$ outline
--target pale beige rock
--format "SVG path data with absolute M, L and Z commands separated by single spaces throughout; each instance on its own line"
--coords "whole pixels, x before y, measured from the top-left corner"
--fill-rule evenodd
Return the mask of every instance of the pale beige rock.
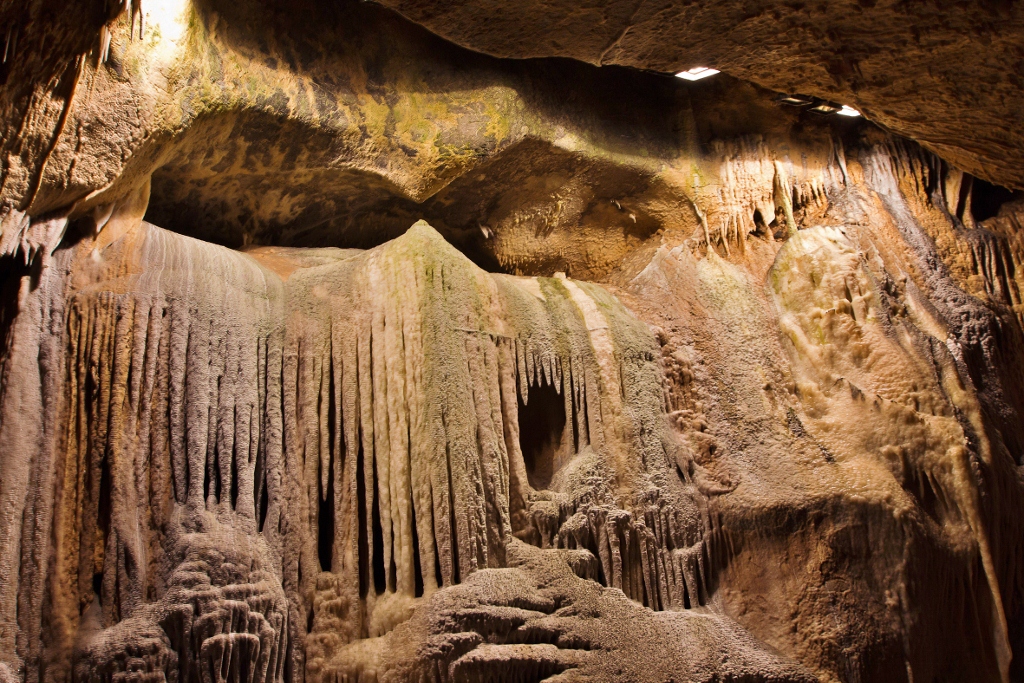
M 771 93 L 724 75 L 692 86 L 669 76 L 555 60 L 501 61 L 454 47 L 372 4 L 150 0 L 103 7 L 0 3 L 0 17 L 13 19 L 0 108 L 0 676 L 2 681 L 281 682 L 522 680 L 581 681 L 992 681 L 1024 676 L 1024 530 L 1021 519 L 1024 390 L 1021 200 L 868 123 L 819 117 L 774 105 Z M 641 7 L 610 55 L 626 60 L 642 44 L 672 50 Z M 730 56 L 753 68 L 769 57 L 749 47 L 744 30 L 697 37 L 746 47 Z M 865 29 L 893 13 L 932 12 L 879 3 L 860 12 Z M 960 126 L 949 158 L 971 161 L 976 130 Z M 908 118 L 905 128 L 925 141 L 949 121 Z M 617 24 L 617 15 L 571 33 L 578 47 Z M 987 30 L 998 50 L 1017 24 L 1011 9 L 1005 26 Z M 777 49 L 778 64 L 800 65 L 812 52 Z M 502 38 L 527 48 L 528 20 Z M 894 88 L 918 73 L 912 48 Z M 1010 120 L 995 106 L 962 116 Z M 710 19 L 734 4 L 687 10 Z M 862 47 L 884 39 L 896 25 L 863 37 Z M 982 30 L 972 22 L 926 35 Z

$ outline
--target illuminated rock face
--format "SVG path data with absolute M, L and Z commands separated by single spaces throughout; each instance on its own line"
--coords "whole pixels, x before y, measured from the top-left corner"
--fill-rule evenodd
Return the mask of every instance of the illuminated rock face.
M 575 680 L 614 681 L 996 681 L 1024 676 L 1024 589 L 1021 464 L 1024 454 L 1023 201 L 864 121 L 826 118 L 772 104 L 772 94 L 724 75 L 693 85 L 668 77 L 559 61 L 506 62 L 457 49 L 379 8 L 354 3 L 296 11 L 271 4 L 151 1 L 140 41 L 137 4 L 97 17 L 111 54 L 97 63 L 95 35 L 60 32 L 84 5 L 57 19 L 24 24 L 4 74 L 0 262 L 0 680 L 169 682 Z
M 521 2 L 512 7 L 499 0 L 380 0 L 384 4 L 454 42 L 491 55 L 514 58 L 569 57 L 597 65 L 616 64 L 671 73 L 707 65 L 778 91 L 812 95 L 854 106 L 888 128 L 916 140 L 963 169 L 1008 186 L 1024 188 L 1024 178 L 1018 160 L 1023 139 L 1010 123 L 1024 115 L 1020 99 L 1022 58 L 1019 46 L 1024 36 L 1024 7 L 1014 2 L 985 2 L 959 6 L 853 0 L 785 3 L 745 0 L 710 3 L 661 3 L 626 0 Z

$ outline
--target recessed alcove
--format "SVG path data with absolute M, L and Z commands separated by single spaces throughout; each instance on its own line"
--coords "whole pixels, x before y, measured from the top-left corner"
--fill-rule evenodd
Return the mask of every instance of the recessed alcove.
M 557 466 L 558 457 L 564 446 L 562 442 L 567 420 L 564 398 L 560 395 L 554 386 L 543 383 L 529 387 L 528 402 L 524 404 L 520 396 L 518 415 L 520 442 L 529 483 L 532 488 L 541 490 L 549 488 Z
M 1012 191 L 1004 187 L 990 183 L 974 177 L 971 190 L 971 203 L 970 210 L 975 223 L 979 223 L 998 216 L 1003 205 L 1007 203 L 1024 197 L 1024 193 Z

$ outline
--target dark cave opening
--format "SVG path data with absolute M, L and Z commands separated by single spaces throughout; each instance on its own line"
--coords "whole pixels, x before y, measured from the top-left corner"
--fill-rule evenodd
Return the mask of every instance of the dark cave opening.
M 766 234 L 768 229 L 760 209 L 755 209 L 753 216 L 753 220 L 755 227 L 754 234 L 760 236 Z
M 383 560 L 383 529 L 380 521 L 380 517 L 378 507 L 374 504 L 372 517 L 374 549 L 381 549 L 380 552 L 374 552 L 372 560 L 372 569 L 374 590 L 377 595 L 384 593 L 386 589 L 386 575 Z
M 973 178 L 970 208 L 974 222 L 979 223 L 998 216 L 1003 205 L 1011 201 L 1022 198 L 1023 193 L 1015 192 L 1003 187 L 985 181 L 978 178 Z
M 529 483 L 533 489 L 547 489 L 555 471 L 555 459 L 561 448 L 563 435 L 567 419 L 564 400 L 554 386 L 541 383 L 529 387 L 528 403 L 524 404 L 520 396 L 518 407 L 518 419 L 521 449 L 523 456 Z
M 360 448 L 356 463 L 356 502 L 358 525 L 360 532 L 358 536 L 358 562 L 359 594 L 362 599 L 367 596 L 372 578 L 375 534 L 366 532 L 367 526 L 367 499 L 365 467 L 362 456 L 362 449 Z M 333 405 L 334 399 L 333 371 L 331 377 L 331 402 Z M 329 421 L 331 431 L 336 428 L 332 411 L 332 417 Z
M 758 237 L 765 237 L 769 235 L 773 235 L 778 231 L 779 223 L 779 216 L 782 212 L 781 208 L 777 210 L 776 215 L 770 223 L 766 223 L 765 218 L 760 209 L 755 209 L 753 216 L 753 220 L 755 227 L 754 235 Z
M 231 508 L 236 510 L 238 495 L 238 473 L 237 458 L 232 457 L 230 464 L 230 492 L 229 490 Z
M 414 597 L 422 597 L 424 593 L 424 586 L 420 553 L 420 549 L 415 510 L 415 505 L 411 509 L 412 548 L 413 556 Z
M 373 538 L 363 542 L 360 534 L 359 553 L 364 555 L 373 550 L 373 566 L 367 566 L 366 587 L 360 587 L 360 595 L 366 595 L 372 580 L 375 594 L 379 595 L 387 589 L 387 574 L 384 569 L 384 527 L 381 523 L 381 513 L 377 493 L 380 488 L 377 478 L 377 462 L 374 458 L 371 474 L 375 499 L 370 512 L 370 520 L 373 527 L 371 531 Z M 367 526 L 367 507 L 363 474 L 362 451 L 360 446 L 358 460 L 356 489 L 360 496 L 358 500 L 359 512 L 359 528 L 364 530 Z
M 330 458 L 326 493 L 320 496 L 318 514 L 318 551 L 319 563 L 322 571 L 328 572 L 332 571 L 333 556 L 335 533 L 335 505 L 334 482 L 334 458 Z
M 103 604 L 102 595 L 103 575 L 101 571 L 100 573 L 93 573 L 92 584 L 93 591 L 101 606 Z
M 392 541 L 391 558 L 387 569 L 386 578 L 386 585 L 389 590 L 393 591 L 397 590 L 397 560 L 394 545 Z

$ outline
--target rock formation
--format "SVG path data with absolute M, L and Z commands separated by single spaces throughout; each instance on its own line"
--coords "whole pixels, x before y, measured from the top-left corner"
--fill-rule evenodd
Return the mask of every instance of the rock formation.
M 458 44 L 501 57 L 570 57 L 597 65 L 616 64 L 671 73 L 704 64 L 780 92 L 809 94 L 857 106 L 875 121 L 920 142 L 967 171 L 1019 190 L 1024 182 L 1018 161 L 1022 140 L 1013 122 L 1024 116 L 1019 92 L 1024 84 L 1024 8 L 1019 3 L 991 0 L 974 3 L 903 3 L 890 0 L 845 0 L 785 2 L 738 0 L 711 3 L 620 0 L 586 3 L 563 0 L 518 3 L 511 7 L 499 0 L 378 0 Z
M 380 681 L 1024 681 L 1024 300 L 1024 197 L 989 181 L 1020 187 L 1013 100 L 960 107 L 964 119 L 914 117 L 928 91 L 902 93 L 925 57 L 941 61 L 927 78 L 979 67 L 950 59 L 985 36 L 1010 61 L 1020 15 L 1015 6 L 985 5 L 966 27 L 927 14 L 921 37 L 949 47 L 908 49 L 907 70 L 889 81 L 869 69 L 836 86 L 820 81 L 822 44 L 790 46 L 788 75 L 769 73 L 729 2 L 712 9 L 603 6 L 604 19 L 553 3 L 522 21 L 529 6 L 512 8 L 492 32 L 474 29 L 497 9 L 475 4 L 392 3 L 406 16 L 492 57 L 455 46 L 378 5 L 201 0 L 54 4 L 0 2 L 6 32 L 0 118 L 0 682 L 325 683 Z M 693 85 L 664 74 L 549 57 L 669 70 L 690 59 L 691 50 L 725 59 L 733 74 L 770 87 L 832 97 L 856 92 L 866 113 L 912 140 L 865 120 L 830 117 L 776 103 L 775 93 L 725 74 Z M 858 32 L 860 51 L 886 40 L 877 23 L 914 9 L 864 2 L 858 15 L 834 17 L 819 26 Z M 738 27 L 673 42 L 666 12 L 689 25 Z M 890 112 L 873 102 L 888 87 L 901 93 Z M 1021 89 L 1009 75 L 990 95 Z M 782 28 L 802 8 L 777 8 Z

